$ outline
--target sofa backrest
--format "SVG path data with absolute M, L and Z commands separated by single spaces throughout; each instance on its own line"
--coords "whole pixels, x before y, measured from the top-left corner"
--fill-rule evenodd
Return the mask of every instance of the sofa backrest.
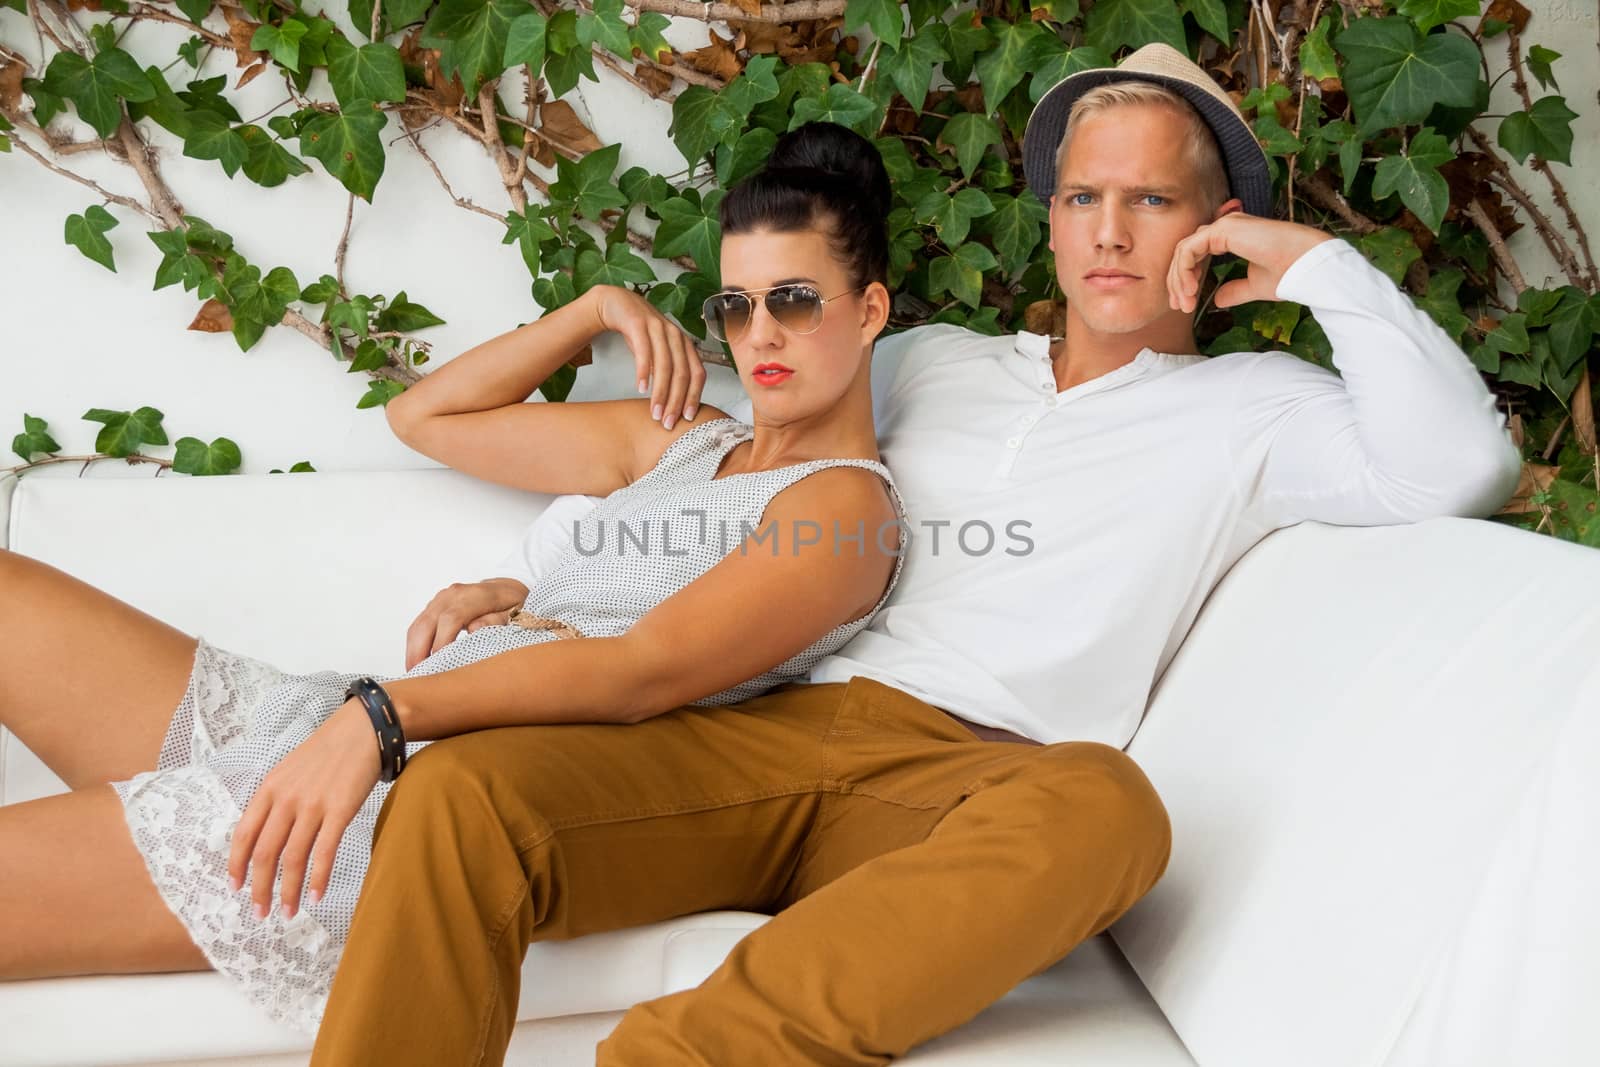
M 1600 878 L 1596 859 L 1552 853 L 1552 843 L 1513 840 L 1543 820 L 1517 817 L 1560 755 L 1566 734 L 1600 708 L 1600 552 L 1487 521 L 1443 517 L 1414 525 L 1355 528 L 1306 523 L 1276 532 L 1251 549 L 1214 589 L 1151 699 L 1145 719 L 1127 750 L 1148 774 L 1173 818 L 1174 851 L 1162 880 L 1111 931 L 1197 1062 L 1241 1066 L 1386 1064 L 1420 997 L 1436 982 L 1497 851 L 1538 844 L 1555 865 L 1551 879 L 1575 878 L 1579 862 Z M 1455 974 L 1462 988 L 1488 988 L 1517 976 Z M 1502 967 L 1481 945 L 1471 966 Z M 1526 918 L 1512 911 L 1498 925 L 1516 929 Z
M 62 569 L 193 635 L 295 672 L 331 669 L 403 673 L 405 631 L 433 595 L 453 581 L 475 581 L 495 574 L 494 566 L 552 498 L 492 485 L 443 468 L 394 472 L 353 472 L 213 477 L 11 477 L 0 479 L 0 543 Z M 60 791 L 64 786 L 14 739 L 0 732 L 0 804 Z

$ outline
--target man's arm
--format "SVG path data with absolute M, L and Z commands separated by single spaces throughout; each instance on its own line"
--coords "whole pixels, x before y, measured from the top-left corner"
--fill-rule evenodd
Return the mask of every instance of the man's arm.
M 1289 299 L 1308 306 L 1331 342 L 1337 375 L 1284 352 L 1255 357 L 1238 382 L 1230 432 L 1230 454 L 1240 489 L 1273 528 L 1309 519 L 1348 526 L 1411 522 L 1444 515 L 1483 517 L 1494 513 L 1515 490 L 1522 461 L 1492 394 L 1464 352 L 1395 285 L 1348 243 L 1337 239 L 1306 240 L 1310 227 L 1230 215 L 1207 229 L 1233 225 L 1233 232 L 1204 244 L 1212 251 L 1234 251 L 1252 263 L 1249 283 L 1231 282 L 1217 291 L 1219 307 L 1252 299 Z M 1294 257 L 1282 263 L 1285 247 Z

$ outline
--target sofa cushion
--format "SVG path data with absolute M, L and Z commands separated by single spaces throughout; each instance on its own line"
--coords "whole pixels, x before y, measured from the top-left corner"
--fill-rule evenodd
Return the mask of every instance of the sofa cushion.
M 1531 838 L 1540 823 L 1523 815 L 1564 747 L 1595 731 L 1563 737 L 1581 715 L 1593 718 L 1600 679 L 1593 652 L 1600 644 L 1600 552 L 1485 521 L 1444 517 L 1409 526 L 1345 528 L 1308 523 L 1272 534 L 1239 561 L 1213 592 L 1158 687 L 1129 751 L 1151 778 L 1173 818 L 1174 852 L 1162 882 L 1111 929 L 1113 935 L 1199 1062 L 1237 1067 L 1332 1067 L 1392 1063 L 1391 1050 L 1408 1047 L 1406 1064 L 1594 1063 L 1595 1047 L 1581 1005 L 1600 995 L 1593 938 L 1582 951 L 1550 952 L 1557 931 L 1593 931 L 1592 896 L 1600 887 L 1600 854 Z M 1541 858 L 1528 883 L 1587 889 L 1545 893 L 1541 944 L 1504 934 L 1529 925 L 1521 893 L 1487 894 L 1494 857 L 1504 851 Z M 1503 1001 L 1487 1012 L 1480 993 L 1538 973 L 1540 989 L 1566 991 L 1556 1006 Z M 1450 1035 L 1449 1050 L 1406 1028 L 1413 1022 Z M 1591 746 L 1570 756 L 1592 770 L 1599 753 Z M 1415 1011 L 1434 985 L 1430 1012 Z

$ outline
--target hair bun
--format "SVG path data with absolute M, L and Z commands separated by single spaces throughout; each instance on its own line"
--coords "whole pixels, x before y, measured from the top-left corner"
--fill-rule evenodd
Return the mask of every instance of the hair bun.
M 886 216 L 890 208 L 892 194 L 890 180 L 879 152 L 872 142 L 846 127 L 832 122 L 812 121 L 782 135 L 776 143 L 765 165 L 768 171 L 803 171 L 826 175 L 845 185 L 858 197 L 865 197 L 870 208 L 881 217 Z

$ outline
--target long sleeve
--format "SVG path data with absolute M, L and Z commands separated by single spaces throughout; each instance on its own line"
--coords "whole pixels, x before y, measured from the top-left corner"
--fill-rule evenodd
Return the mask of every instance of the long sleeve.
M 1307 305 L 1329 338 L 1338 375 L 1283 352 L 1231 357 L 1249 361 L 1236 388 L 1229 451 L 1240 493 L 1272 529 L 1308 519 L 1343 525 L 1396 524 L 1445 515 L 1485 517 L 1497 511 L 1515 490 L 1522 461 L 1492 394 L 1466 355 L 1423 311 L 1347 242 L 1335 238 L 1311 248 L 1283 274 L 1277 297 Z

